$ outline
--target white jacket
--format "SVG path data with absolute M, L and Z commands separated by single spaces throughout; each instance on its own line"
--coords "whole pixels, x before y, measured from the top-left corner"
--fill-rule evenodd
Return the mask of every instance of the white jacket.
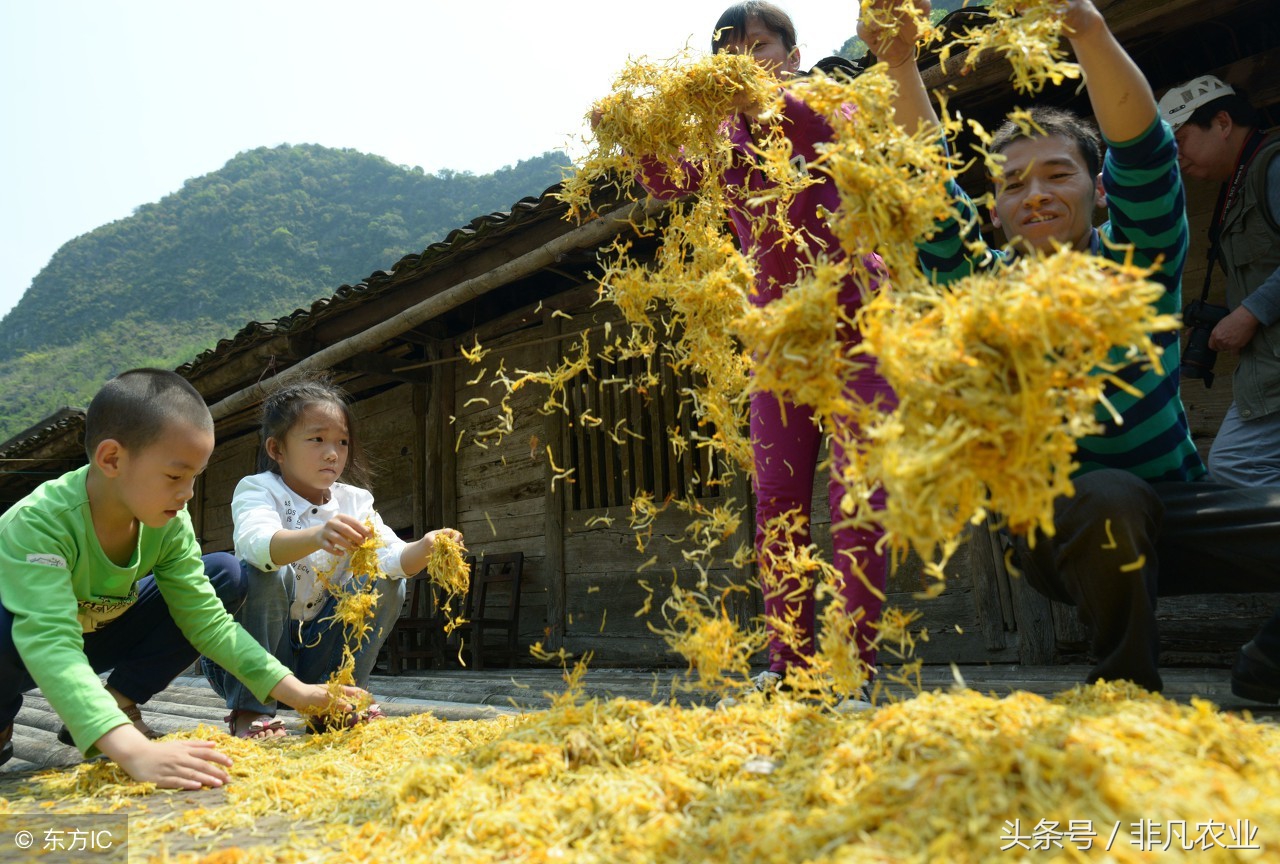
M 294 600 L 290 608 L 290 617 L 295 620 L 312 620 L 327 600 L 325 588 L 318 582 L 317 571 L 334 570 L 329 581 L 340 586 L 351 579 L 350 552 L 339 559 L 322 549 L 283 568 L 270 559 L 270 541 L 278 531 L 306 529 L 325 523 L 340 512 L 364 522 L 370 520 L 377 535 L 385 544 L 376 551 L 381 567 L 390 578 L 406 578 L 400 558 L 406 543 L 389 530 L 375 509 L 372 494 L 366 490 L 343 483 L 333 484 L 329 502 L 317 506 L 290 489 L 277 473 L 265 472 L 243 478 L 236 487 L 232 503 L 235 554 L 264 573 L 282 569 L 295 580 Z

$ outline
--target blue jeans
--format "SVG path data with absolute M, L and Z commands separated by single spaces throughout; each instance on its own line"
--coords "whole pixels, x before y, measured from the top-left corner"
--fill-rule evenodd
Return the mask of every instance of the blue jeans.
M 242 562 L 244 577 L 248 587 L 247 598 L 236 617 L 238 623 L 305 684 L 324 683 L 341 664 L 343 645 L 343 627 L 331 619 L 338 600 L 332 595 L 310 621 L 292 620 L 289 613 L 294 597 L 294 582 L 286 568 L 267 573 Z M 379 652 L 399 617 L 405 596 L 405 579 L 380 579 L 374 587 L 377 598 L 371 634 L 355 652 L 354 678 L 358 686 L 365 687 Z M 274 715 L 277 709 L 275 700 L 260 701 L 236 678 L 207 658 L 201 657 L 201 668 L 214 690 L 225 699 L 228 709 Z M 363 588 L 364 583 L 353 579 L 346 588 L 353 591 Z
M 95 672 L 112 670 L 106 684 L 140 705 L 165 688 L 181 673 L 194 662 L 198 654 L 175 623 L 152 575 L 140 579 L 137 601 L 106 627 L 83 636 L 85 655 Z M 14 644 L 12 637 L 13 617 L 0 605 L 0 730 L 12 723 L 22 704 L 22 694 L 36 686 Z M 239 562 L 228 553 L 214 553 L 203 557 L 205 573 L 226 610 L 234 614 L 245 600 L 246 588 Z

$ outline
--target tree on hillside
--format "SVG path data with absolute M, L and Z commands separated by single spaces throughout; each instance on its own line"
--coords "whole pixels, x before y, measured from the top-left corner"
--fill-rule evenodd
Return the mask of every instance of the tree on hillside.
M 567 156 L 550 152 L 487 175 L 448 171 L 430 174 L 366 154 L 311 145 L 283 146 L 242 152 L 216 172 L 187 181 L 179 191 L 63 245 L 0 324 L 0 441 L 66 404 L 83 404 L 109 374 L 136 365 L 177 366 L 252 320 L 275 319 L 427 247 L 478 216 L 504 209 L 523 197 L 536 196 L 559 181 Z

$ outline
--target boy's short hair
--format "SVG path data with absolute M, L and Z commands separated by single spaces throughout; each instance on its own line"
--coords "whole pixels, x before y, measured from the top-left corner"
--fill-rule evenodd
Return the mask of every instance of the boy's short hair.
M 150 368 L 140 368 L 127 371 L 106 382 L 90 402 L 85 421 L 85 443 L 87 456 L 92 461 L 97 447 L 103 440 L 114 439 L 127 449 L 139 450 L 153 443 L 170 423 L 183 422 L 212 432 L 214 427 L 212 418 L 203 397 L 187 380 L 172 371 Z
M 729 7 L 720 17 L 715 26 L 711 47 L 713 54 L 744 41 L 748 21 L 755 18 L 767 29 L 780 37 L 786 52 L 790 53 L 796 46 L 796 33 L 794 24 L 788 14 L 778 6 L 766 0 L 746 0 Z
M 1090 177 L 1095 177 L 1102 171 L 1102 140 L 1097 128 L 1090 122 L 1068 110 L 1046 106 L 1036 106 L 1028 112 L 1033 123 L 1043 130 L 1044 136 L 1057 135 L 1075 143 L 1084 161 Z M 1006 120 L 994 133 L 990 147 L 991 152 L 1000 153 L 1017 140 L 1041 137 L 1040 131 L 1034 127 L 1028 130 L 1010 120 Z

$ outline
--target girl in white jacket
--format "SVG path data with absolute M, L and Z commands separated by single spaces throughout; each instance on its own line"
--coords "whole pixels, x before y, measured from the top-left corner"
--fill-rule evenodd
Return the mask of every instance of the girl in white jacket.
M 359 589 L 350 569 L 350 553 L 375 532 L 382 544 L 376 551 L 382 571 L 389 577 L 373 586 L 377 599 L 370 636 L 355 650 L 355 682 L 365 688 L 376 657 L 402 609 L 406 579 L 423 570 L 436 538 L 444 533 L 461 543 L 462 535 L 454 529 L 435 530 L 408 544 L 385 526 L 367 489 L 368 475 L 360 453 L 346 393 L 326 380 L 309 380 L 287 385 L 270 396 L 263 405 L 258 473 L 239 482 L 232 500 L 235 548 L 249 584 L 248 597 L 235 619 L 305 683 L 322 683 L 341 665 L 343 642 L 342 625 L 331 619 L 337 600 L 335 591 Z M 237 680 L 205 658 L 201 666 L 216 691 L 226 699 L 231 734 L 250 739 L 285 735 L 284 722 L 276 717 L 276 703 L 260 703 Z M 360 486 L 338 482 L 346 471 Z M 319 573 L 326 573 L 330 589 L 320 582 Z

